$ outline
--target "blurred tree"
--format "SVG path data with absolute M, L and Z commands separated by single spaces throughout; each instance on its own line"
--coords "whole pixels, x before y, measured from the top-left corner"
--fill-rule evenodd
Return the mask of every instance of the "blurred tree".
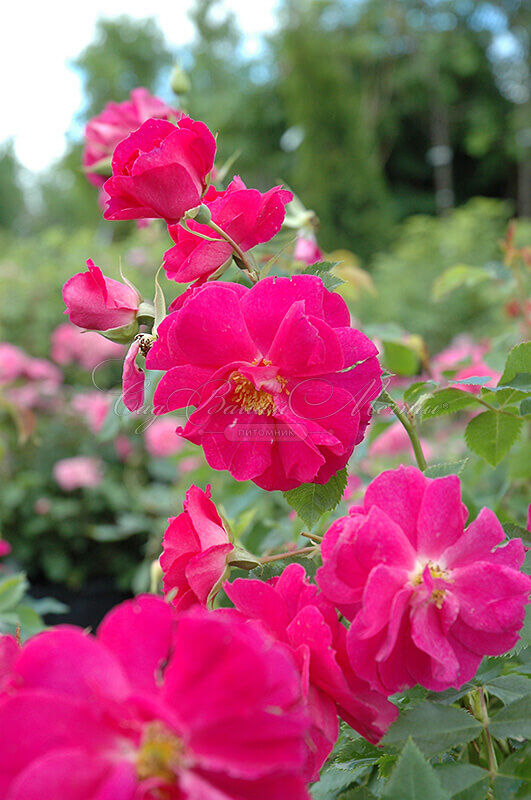
M 154 92 L 163 87 L 167 95 L 168 88 L 163 81 L 163 71 L 168 71 L 175 57 L 168 46 L 163 33 L 153 17 L 137 20 L 124 15 L 113 19 L 98 19 L 94 41 L 72 62 L 81 74 L 86 101 L 82 116 L 86 119 L 100 112 L 109 100 L 120 101 L 126 99 L 133 88 L 143 86 Z
M 27 216 L 23 190 L 21 184 L 21 172 L 22 168 L 16 157 L 12 141 L 7 141 L 0 148 L 0 228 L 16 230 L 22 225 Z

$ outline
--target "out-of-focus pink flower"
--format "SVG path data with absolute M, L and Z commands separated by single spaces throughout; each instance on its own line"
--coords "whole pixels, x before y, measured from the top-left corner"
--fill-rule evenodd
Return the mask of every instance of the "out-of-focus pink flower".
M 481 392 L 482 386 L 491 387 L 496 386 L 501 377 L 501 373 L 492 369 L 482 361 L 476 361 L 468 366 L 458 370 L 452 378 L 453 381 L 460 381 L 476 377 L 490 379 L 481 385 L 471 384 L 463 384 L 455 383 L 453 385 L 460 389 L 471 393 L 478 394 Z
M 238 579 L 231 584 L 224 583 L 224 590 L 240 612 L 249 618 L 259 620 L 267 632 L 286 645 L 294 657 L 300 669 L 312 722 L 312 745 L 309 749 L 306 776 L 308 780 L 317 780 L 319 770 L 334 746 L 338 735 L 338 714 L 352 727 L 373 743 L 378 742 L 398 714 L 398 710 L 377 691 L 373 691 L 365 681 L 356 677 L 349 664 L 346 648 L 346 630 L 339 621 L 335 609 L 319 592 L 317 587 L 308 582 L 304 568 L 298 564 L 290 564 L 279 577 L 265 582 L 256 580 Z
M 56 398 L 62 381 L 62 375 L 59 369 L 53 364 L 45 359 L 34 358 L 24 353 L 20 348 L 8 343 L 0 343 L 0 387 L 4 396 L 16 406 L 26 409 L 43 408 L 48 407 L 49 401 Z
M 74 396 L 71 403 L 71 407 L 75 412 L 84 417 L 88 425 L 93 432 L 97 433 L 101 430 L 106 419 L 112 404 L 112 397 L 108 394 L 98 391 L 89 391 L 91 392 L 80 393 Z
M 72 491 L 79 488 L 93 488 L 99 485 L 103 479 L 103 469 L 101 460 L 94 457 L 77 456 L 77 457 L 59 460 L 53 467 L 53 475 L 56 481 L 64 491 Z
M 293 256 L 296 261 L 302 262 L 309 266 L 323 260 L 324 256 L 323 251 L 321 250 L 313 233 L 303 233 L 298 234 L 296 241 Z
M 181 438 L 175 435 L 176 429 L 182 424 L 182 420 L 172 417 L 165 417 L 152 420 L 144 431 L 144 440 L 148 453 L 154 457 L 159 458 L 164 458 L 172 455 L 183 449 L 184 442 Z
M 103 185 L 110 198 L 104 215 L 106 219 L 115 220 L 154 218 L 163 218 L 169 223 L 177 223 L 187 211 L 199 205 L 207 186 L 207 177 L 213 165 L 216 148 L 215 138 L 205 124 L 182 116 L 175 125 L 165 120 L 149 119 L 117 146 L 112 159 L 112 177 Z
M 180 460 L 178 466 L 179 472 L 183 474 L 187 474 L 194 471 L 202 466 L 202 460 L 196 456 L 189 456 Z
M 5 556 L 9 554 L 11 551 L 11 547 L 9 543 L 7 541 L 0 539 L 0 558 Z
M 285 205 L 293 199 L 292 193 L 277 186 L 263 194 L 255 189 L 247 189 L 240 177 L 235 176 L 225 191 L 218 191 L 211 185 L 203 199 L 211 214 L 212 220 L 224 230 L 240 247 L 245 252 L 259 244 L 269 241 L 280 229 L 285 216 Z M 190 220 L 187 225 L 193 230 L 218 240 L 217 242 L 206 241 L 187 231 L 181 225 L 170 225 L 168 231 L 176 244 L 165 253 L 163 265 L 168 278 L 180 282 L 187 282 L 211 275 L 232 257 L 232 247 L 215 231 L 208 226 Z
M 183 513 L 170 519 L 163 540 L 163 552 L 160 558 L 165 594 L 173 594 L 172 602 L 177 608 L 184 609 L 196 604 L 206 605 L 211 598 L 213 590 L 219 591 L 222 579 L 228 575 L 228 558 L 234 549 L 226 530 L 214 504 L 210 499 L 210 486 L 206 487 L 206 492 L 192 485 L 186 494 Z
M 466 335 L 456 337 L 449 346 L 432 358 L 431 365 L 434 376 L 437 380 L 441 380 L 444 372 L 450 372 L 464 366 L 468 363 L 481 361 L 484 355 L 489 351 L 490 347 L 488 342 L 477 343 Z
M 437 691 L 460 686 L 472 678 L 484 655 L 501 655 L 514 646 L 522 626 L 531 580 L 519 570 L 524 558 L 522 542 L 517 538 L 500 547 L 505 540 L 504 531 L 493 512 L 485 508 L 465 530 L 467 511 L 461 501 L 460 482 L 456 475 L 431 480 L 415 467 L 401 467 L 397 470 L 382 473 L 367 487 L 363 506 L 351 508 L 349 516 L 336 521 L 325 535 L 322 545 L 323 566 L 318 570 L 317 579 L 322 591 L 352 622 L 347 639 L 349 657 L 354 671 L 381 692 L 391 693 L 419 683 L 429 689 Z
M 158 337 L 146 357 L 147 368 L 166 371 L 153 396 L 155 415 L 190 406 L 196 407 L 180 434 L 193 443 L 202 445 L 208 462 L 213 469 L 228 470 L 238 480 L 251 480 L 267 490 L 289 490 L 305 482 L 324 483 L 345 465 L 355 445 L 362 440 L 371 415 L 371 402 L 381 390 L 381 370 L 373 343 L 359 331 L 351 329 L 348 308 L 341 297 L 326 290 L 320 278 L 304 274 L 293 278 L 265 278 L 250 289 L 234 283 L 210 282 L 188 293 L 180 308 L 167 316 L 158 328 Z
M 131 324 L 136 319 L 140 298 L 137 292 L 128 285 L 104 276 L 101 270 L 92 260 L 88 258 L 87 263 L 88 270 L 83 273 L 77 273 L 63 285 L 63 299 L 67 308 L 70 321 L 79 327 L 92 330 L 106 330 L 123 327 Z
M 112 102 L 108 103 L 100 114 L 90 119 L 85 128 L 85 144 L 82 161 L 88 180 L 97 187 L 102 187 L 106 179 L 104 176 L 88 171 L 91 166 L 107 158 L 111 157 L 116 146 L 132 132 L 139 128 L 142 123 L 151 118 L 164 119 L 179 118 L 183 113 L 172 108 L 156 97 L 150 94 L 148 90 L 142 87 L 132 90 L 129 100 L 119 103 Z
M 140 341 L 137 337 L 132 343 L 125 357 L 123 366 L 122 377 L 122 395 L 124 404 L 129 411 L 135 412 L 143 408 L 144 400 L 145 372 L 136 363 L 136 359 L 140 351 Z
M 484 386 L 495 386 L 499 380 L 501 373 L 491 369 L 484 361 L 484 355 L 490 351 L 490 343 L 486 341 L 478 343 L 466 336 L 456 338 L 449 347 L 442 351 L 433 358 L 431 363 L 433 377 L 438 381 L 450 380 L 454 381 L 463 380 L 474 377 L 480 377 L 491 378 Z M 481 389 L 481 385 L 456 384 L 456 388 L 479 395 Z
M 126 462 L 130 459 L 133 453 L 133 447 L 127 436 L 122 434 L 116 437 L 113 442 L 115 451 L 121 461 Z
M 95 332 L 84 332 L 70 323 L 63 323 L 53 331 L 51 339 L 51 354 L 54 361 L 62 365 L 75 364 L 87 370 L 91 370 L 107 361 L 122 359 L 124 352 L 123 345 L 111 341 Z
M 359 476 L 350 474 L 347 478 L 347 483 L 342 498 L 344 502 L 350 500 L 353 495 L 362 488 L 362 482 Z
M 131 800 L 163 798 L 186 800 L 310 800 L 300 774 L 306 755 L 307 716 L 302 700 L 299 676 L 290 654 L 261 631 L 227 610 L 209 612 L 199 609 L 179 615 L 160 598 L 148 594 L 120 605 L 106 616 L 95 637 L 74 626 L 63 626 L 44 632 L 29 640 L 14 657 L 10 653 L 4 676 L 5 693 L 0 704 L 0 796 L 6 800 Z
M 414 456 L 410 440 L 406 430 L 398 420 L 390 425 L 371 442 L 368 452 L 369 458 L 373 458 L 408 454 L 412 460 Z M 421 439 L 422 448 L 426 458 L 429 459 L 433 456 L 433 451 L 429 443 L 425 439 Z
M 40 497 L 35 501 L 34 508 L 35 513 L 42 516 L 46 515 L 50 512 L 52 507 L 51 503 L 49 499 L 44 497 Z

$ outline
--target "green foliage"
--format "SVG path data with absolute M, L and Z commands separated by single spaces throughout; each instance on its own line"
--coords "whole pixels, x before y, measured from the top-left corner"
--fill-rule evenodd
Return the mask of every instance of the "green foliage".
M 340 501 L 346 486 L 347 478 L 347 472 L 345 468 L 337 473 L 325 484 L 306 483 L 292 490 L 283 493 L 288 504 L 296 511 L 298 516 L 312 529 L 325 513 L 334 509 Z
M 468 446 L 471 450 L 481 456 L 493 466 L 497 465 L 508 452 L 518 437 L 522 427 L 522 420 L 509 410 L 501 414 L 495 411 L 486 411 L 474 417 L 468 424 L 465 431 L 465 439 Z
M 426 701 L 419 705 L 402 713 L 400 717 L 395 721 L 386 735 L 384 741 L 388 745 L 399 745 L 411 737 L 425 756 L 430 757 L 450 749 L 459 744 L 465 744 L 478 736 L 481 730 L 480 723 L 463 710 Z
M 433 800 L 447 800 L 447 795 L 443 790 L 437 775 L 433 769 L 425 760 L 413 741 L 409 740 L 406 744 L 386 786 L 381 796 L 387 800 L 425 800 L 429 798 Z

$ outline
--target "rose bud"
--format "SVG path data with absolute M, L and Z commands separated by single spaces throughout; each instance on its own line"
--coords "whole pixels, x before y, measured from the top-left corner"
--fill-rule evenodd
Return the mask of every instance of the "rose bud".
M 63 287 L 63 297 L 70 320 L 79 327 L 91 330 L 108 331 L 120 329 L 120 341 L 129 341 L 137 330 L 136 320 L 140 299 L 136 290 L 126 284 L 104 276 L 92 260 L 87 259 L 88 272 L 78 273 L 68 280 Z

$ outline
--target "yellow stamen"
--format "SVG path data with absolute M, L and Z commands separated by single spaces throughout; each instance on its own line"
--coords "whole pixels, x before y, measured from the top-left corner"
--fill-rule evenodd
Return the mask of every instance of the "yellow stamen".
M 439 578 L 450 582 L 450 576 L 449 572 L 443 569 L 439 564 L 435 564 L 431 562 L 428 562 L 417 566 L 417 568 L 411 577 L 411 584 L 415 587 L 420 585 L 423 581 L 423 574 L 426 566 L 428 566 L 432 578 L 436 579 Z M 429 599 L 440 609 L 442 607 L 446 593 L 446 590 L 442 589 L 434 589 Z
M 273 395 L 264 389 L 257 389 L 250 380 L 239 372 L 235 372 L 231 377 L 233 385 L 231 400 L 242 409 L 245 413 L 254 413 L 260 415 L 272 416 L 275 411 L 275 399 Z M 276 380 L 284 387 L 287 379 L 277 376 Z
M 146 725 L 136 763 L 138 779 L 142 781 L 151 778 L 159 778 L 169 784 L 176 784 L 177 771 L 182 763 L 184 755 L 184 746 L 182 740 L 172 733 L 161 722 L 154 722 Z

